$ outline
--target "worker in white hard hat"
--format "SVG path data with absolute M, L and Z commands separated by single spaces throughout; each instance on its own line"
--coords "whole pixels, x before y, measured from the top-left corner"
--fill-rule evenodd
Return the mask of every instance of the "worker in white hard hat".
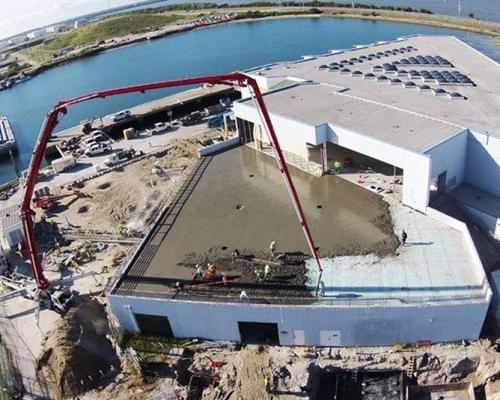
M 270 275 L 271 269 L 269 264 L 266 264 L 264 268 L 264 272 L 263 279 L 266 280 L 268 279 Z
M 272 241 L 269 248 L 270 249 L 271 257 L 272 258 L 273 258 L 277 247 L 277 245 L 276 241 Z

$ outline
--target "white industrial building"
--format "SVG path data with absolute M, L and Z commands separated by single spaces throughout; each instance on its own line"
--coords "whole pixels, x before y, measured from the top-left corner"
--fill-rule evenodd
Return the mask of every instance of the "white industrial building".
M 429 203 L 429 194 L 432 188 L 449 192 L 464 182 L 495 197 L 500 197 L 500 65 L 454 37 L 414 37 L 409 39 L 346 50 L 293 62 L 273 64 L 249 71 L 266 94 L 265 99 L 283 149 L 307 161 L 317 161 L 324 145 L 336 145 L 403 170 L 402 203 L 424 213 Z M 403 69 L 420 72 L 424 70 L 456 71 L 466 75 L 474 84 L 452 85 L 448 83 L 438 84 L 419 75 L 403 77 L 400 72 L 404 67 L 398 64 L 398 72 L 384 71 L 383 65 L 421 54 L 439 56 L 452 63 L 444 66 L 410 64 Z M 260 119 L 252 101 L 245 100 L 235 103 L 234 108 L 243 141 L 268 142 L 260 124 Z M 463 97 L 455 99 L 446 94 L 433 94 L 432 90 L 439 88 L 449 93 L 457 92 Z M 369 61 L 359 62 L 360 57 L 380 53 L 385 54 Z M 333 63 L 343 65 L 338 72 L 325 67 Z M 492 232 L 497 231 L 499 214 L 489 217 L 495 219 L 496 226 L 491 228 Z M 386 54 L 408 46 L 413 50 Z M 412 82 L 415 86 L 404 87 L 405 82 Z M 391 85 L 393 79 L 399 79 L 401 83 Z M 358 61 L 341 64 L 354 58 Z M 378 76 L 386 76 L 385 80 L 378 80 Z M 431 89 L 419 89 L 425 85 Z M 327 160 L 330 168 L 333 160 Z
M 379 169 L 391 184 L 380 191 L 390 202 L 395 232 L 410 225 L 417 245 L 403 248 L 397 255 L 381 259 L 371 255 L 322 259 L 324 269 L 321 296 L 311 301 L 295 302 L 269 298 L 244 301 L 237 297 L 169 296 L 152 281 L 160 279 L 150 265 L 163 245 L 157 232 L 169 232 L 161 224 L 145 240 L 107 296 L 119 324 L 128 331 L 147 332 L 153 324 L 172 336 L 244 341 L 249 329 L 267 331 L 275 343 L 290 345 L 355 346 L 418 342 L 425 339 L 434 342 L 479 338 L 492 295 L 485 272 L 466 225 L 430 207 L 431 199 L 444 192 L 469 209 L 470 214 L 493 235 L 499 234 L 500 199 L 500 65 L 453 37 L 411 37 L 311 57 L 257 68 L 247 72 L 257 79 L 278 137 L 288 162 L 316 176 L 338 169 L 341 176 L 350 169 L 334 165 L 346 154 L 357 164 L 369 164 L 376 174 Z M 264 153 L 272 153 L 254 103 L 243 94 L 243 99 L 233 104 L 240 141 Z M 419 56 L 443 59 L 443 64 L 401 63 L 402 59 Z M 365 173 L 355 171 L 351 181 L 373 190 L 365 181 Z M 316 278 L 313 264 L 307 263 L 311 283 Z M 427 79 L 424 69 L 442 77 Z M 168 257 L 154 261 L 168 267 Z M 250 178 L 241 184 L 252 185 Z M 395 189 L 396 179 L 401 191 Z
M 0 245 L 4 250 L 16 248 L 17 244 L 23 241 L 23 237 L 22 224 L 20 216 L 20 210 L 18 205 L 11 205 L 0 210 Z

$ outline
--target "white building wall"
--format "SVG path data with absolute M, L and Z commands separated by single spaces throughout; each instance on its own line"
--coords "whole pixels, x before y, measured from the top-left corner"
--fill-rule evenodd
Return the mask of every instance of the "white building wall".
M 406 205 L 425 213 L 428 202 L 430 178 L 430 159 L 428 156 L 412 152 L 387 143 L 385 143 L 373 138 L 344 128 L 329 124 L 330 129 L 327 140 L 331 142 L 403 169 L 404 176 L 402 202 Z
M 308 158 L 307 142 L 314 145 L 318 144 L 318 138 L 316 128 L 312 126 L 280 116 L 272 114 L 272 123 L 281 146 L 285 150 L 289 151 L 306 159 Z M 248 105 L 236 102 L 233 107 L 237 117 L 255 123 L 254 134 L 255 137 L 269 143 L 266 133 L 262 126 L 262 122 L 255 108 Z
M 21 223 L 15 224 L 7 227 L 3 227 L 0 233 L 0 245 L 7 249 L 12 249 L 16 247 L 23 239 L 23 232 Z
M 176 337 L 198 337 L 215 340 L 241 341 L 237 321 L 277 323 L 281 345 L 349 346 L 390 345 L 397 343 L 414 343 L 420 340 L 429 340 L 439 342 L 467 339 L 471 340 L 479 337 L 490 301 L 460 302 L 444 304 L 426 304 L 410 306 L 351 306 L 347 307 L 335 306 L 289 306 L 210 303 L 126 297 L 110 294 L 108 298 L 116 316 L 125 330 L 137 332 L 137 324 L 133 317 L 133 313 L 168 317 L 173 332 Z
M 449 190 L 456 186 L 464 181 L 467 152 L 468 130 L 465 130 L 460 133 L 438 145 L 437 145 L 425 152 L 431 159 L 431 177 L 436 177 L 446 171 L 447 175 L 446 185 L 446 189 Z
M 461 203 L 461 207 L 465 209 L 469 215 L 485 229 L 489 232 L 498 240 L 500 240 L 500 220 L 495 216 L 490 215 L 480 210 Z
M 491 277 L 491 285 L 493 292 L 493 296 L 491 302 L 491 311 L 493 326 L 496 335 L 500 337 L 500 270 L 492 272 Z
M 465 182 L 477 187 L 495 196 L 500 197 L 500 138 L 475 132 L 469 131 L 467 146 L 465 177 Z

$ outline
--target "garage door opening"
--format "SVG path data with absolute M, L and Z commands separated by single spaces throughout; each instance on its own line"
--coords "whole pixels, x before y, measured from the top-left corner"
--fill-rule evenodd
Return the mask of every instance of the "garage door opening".
M 168 317 L 164 316 L 157 316 L 141 314 L 134 314 L 136 320 L 139 327 L 141 333 L 146 335 L 150 335 L 167 337 L 172 338 L 173 334 L 169 321 Z
M 331 143 L 326 143 L 326 151 L 322 150 L 323 146 L 318 146 L 309 149 L 309 160 L 325 165 L 330 172 L 338 175 L 347 180 L 362 186 L 372 191 L 382 195 L 388 195 L 400 201 L 402 197 L 403 171 L 401 168 L 338 145 Z
M 273 323 L 242 322 L 238 322 L 239 331 L 240 333 L 241 343 L 246 344 L 258 344 L 275 345 L 279 345 L 279 337 L 278 328 L 277 324 Z

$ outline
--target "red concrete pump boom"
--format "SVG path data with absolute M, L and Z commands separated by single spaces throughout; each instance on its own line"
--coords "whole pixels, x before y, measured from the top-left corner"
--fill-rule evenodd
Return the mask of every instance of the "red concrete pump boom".
M 99 91 L 68 99 L 62 100 L 48 113 L 44 121 L 30 164 L 25 184 L 25 188 L 21 212 L 24 234 L 25 246 L 28 251 L 33 275 L 39 288 L 46 289 L 50 284 L 44 274 L 37 250 L 32 218 L 31 201 L 40 167 L 43 159 L 48 141 L 58 122 L 59 116 L 67 113 L 67 106 L 94 99 L 136 92 L 187 85 L 206 84 L 220 84 L 237 85 L 241 87 L 249 87 L 254 98 L 264 126 L 275 151 L 279 168 L 283 176 L 301 226 L 312 254 L 316 260 L 320 275 L 322 271 L 318 251 L 313 239 L 302 208 L 300 201 L 288 169 L 269 115 L 256 81 L 252 78 L 239 72 L 225 74 L 204 76 L 175 80 L 162 81 Z

